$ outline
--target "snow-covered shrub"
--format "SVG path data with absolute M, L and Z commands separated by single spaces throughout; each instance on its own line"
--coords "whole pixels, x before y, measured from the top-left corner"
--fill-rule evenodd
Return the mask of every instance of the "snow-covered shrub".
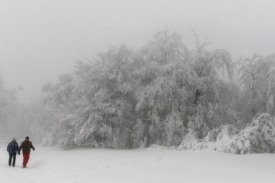
M 227 152 L 231 143 L 232 143 L 234 134 L 237 134 L 237 130 L 231 125 L 226 125 L 219 127 L 212 130 L 208 132 L 207 136 L 203 139 L 199 139 L 196 132 L 192 129 L 188 129 L 188 134 L 184 137 L 182 142 L 178 147 L 178 149 L 193 150 L 198 150 L 207 149 L 222 152 Z
M 216 129 L 212 129 L 212 130 L 208 132 L 207 136 L 205 138 L 206 141 L 209 142 L 216 142 L 217 141 L 217 137 L 220 131 L 220 128 L 214 128 Z
M 208 132 L 208 135 L 204 138 L 205 140 L 208 145 L 208 149 L 221 152 L 227 152 L 233 140 L 234 135 L 235 135 L 239 132 L 231 125 L 223 125 L 223 126 L 216 128 Z
M 188 131 L 188 132 L 184 137 L 181 143 L 178 147 L 178 149 L 191 150 L 196 150 L 203 149 L 207 147 L 207 143 L 206 143 L 203 141 L 198 139 L 197 135 L 195 131 L 189 128 Z
M 206 141 L 209 142 L 215 142 L 220 140 L 226 136 L 227 137 L 232 138 L 234 138 L 232 137 L 238 133 L 237 129 L 236 129 L 231 125 L 223 125 L 208 132 L 207 136 L 205 138 Z
M 265 113 L 261 114 L 260 114 L 257 118 L 253 120 L 251 124 L 243 130 L 236 136 L 235 136 L 233 141 L 228 152 L 237 153 L 237 154 L 256 153 L 269 153 L 274 151 L 275 147 L 275 117 L 269 114 Z

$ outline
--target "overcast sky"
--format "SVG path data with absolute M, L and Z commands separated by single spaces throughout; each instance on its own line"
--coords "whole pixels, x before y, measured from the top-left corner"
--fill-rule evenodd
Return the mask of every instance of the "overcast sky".
M 275 1 L 270 0 L 146 0 L 0 0 L 0 72 L 7 86 L 12 87 L 21 87 L 25 90 L 20 95 L 21 101 L 35 100 L 40 94 L 41 86 L 50 81 L 55 81 L 58 76 L 73 69 L 74 62 L 78 59 L 92 58 L 96 52 L 105 51 L 112 46 L 118 46 L 123 43 L 134 49 L 138 48 L 146 43 L 157 31 L 164 30 L 166 26 L 170 32 L 176 32 L 182 35 L 184 42 L 190 47 L 194 47 L 194 38 L 190 28 L 194 28 L 202 40 L 206 35 L 212 43 L 212 48 L 226 49 L 232 55 L 235 61 L 239 56 L 250 57 L 255 53 L 267 55 L 275 53 Z

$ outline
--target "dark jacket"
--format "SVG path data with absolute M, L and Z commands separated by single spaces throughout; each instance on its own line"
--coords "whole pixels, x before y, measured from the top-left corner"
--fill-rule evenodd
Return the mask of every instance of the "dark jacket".
M 22 149 L 23 149 L 23 153 L 25 154 L 29 154 L 30 153 L 30 149 L 31 149 L 35 150 L 34 146 L 33 146 L 31 141 L 26 140 L 22 142 L 19 149 L 19 153 L 21 150 Z
M 13 141 L 9 143 L 7 147 L 7 152 L 8 150 L 9 154 L 16 154 L 18 152 L 19 148 L 18 144 L 14 139 Z

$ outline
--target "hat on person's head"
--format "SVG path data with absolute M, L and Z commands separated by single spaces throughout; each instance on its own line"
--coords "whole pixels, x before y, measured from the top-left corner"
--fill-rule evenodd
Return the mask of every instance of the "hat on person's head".
M 29 137 L 27 135 L 26 138 L 27 139 L 29 140 Z

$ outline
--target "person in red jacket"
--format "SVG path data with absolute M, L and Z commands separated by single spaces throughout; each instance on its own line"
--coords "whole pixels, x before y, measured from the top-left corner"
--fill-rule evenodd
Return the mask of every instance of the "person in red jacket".
M 31 150 L 29 149 L 33 149 L 34 152 L 35 150 L 35 149 L 32 143 L 29 139 L 28 135 L 25 139 L 26 140 L 22 142 L 19 148 L 18 154 L 20 155 L 20 152 L 22 148 L 23 154 L 23 168 L 26 168 L 26 166 L 28 162 L 30 156 L 30 152 Z

